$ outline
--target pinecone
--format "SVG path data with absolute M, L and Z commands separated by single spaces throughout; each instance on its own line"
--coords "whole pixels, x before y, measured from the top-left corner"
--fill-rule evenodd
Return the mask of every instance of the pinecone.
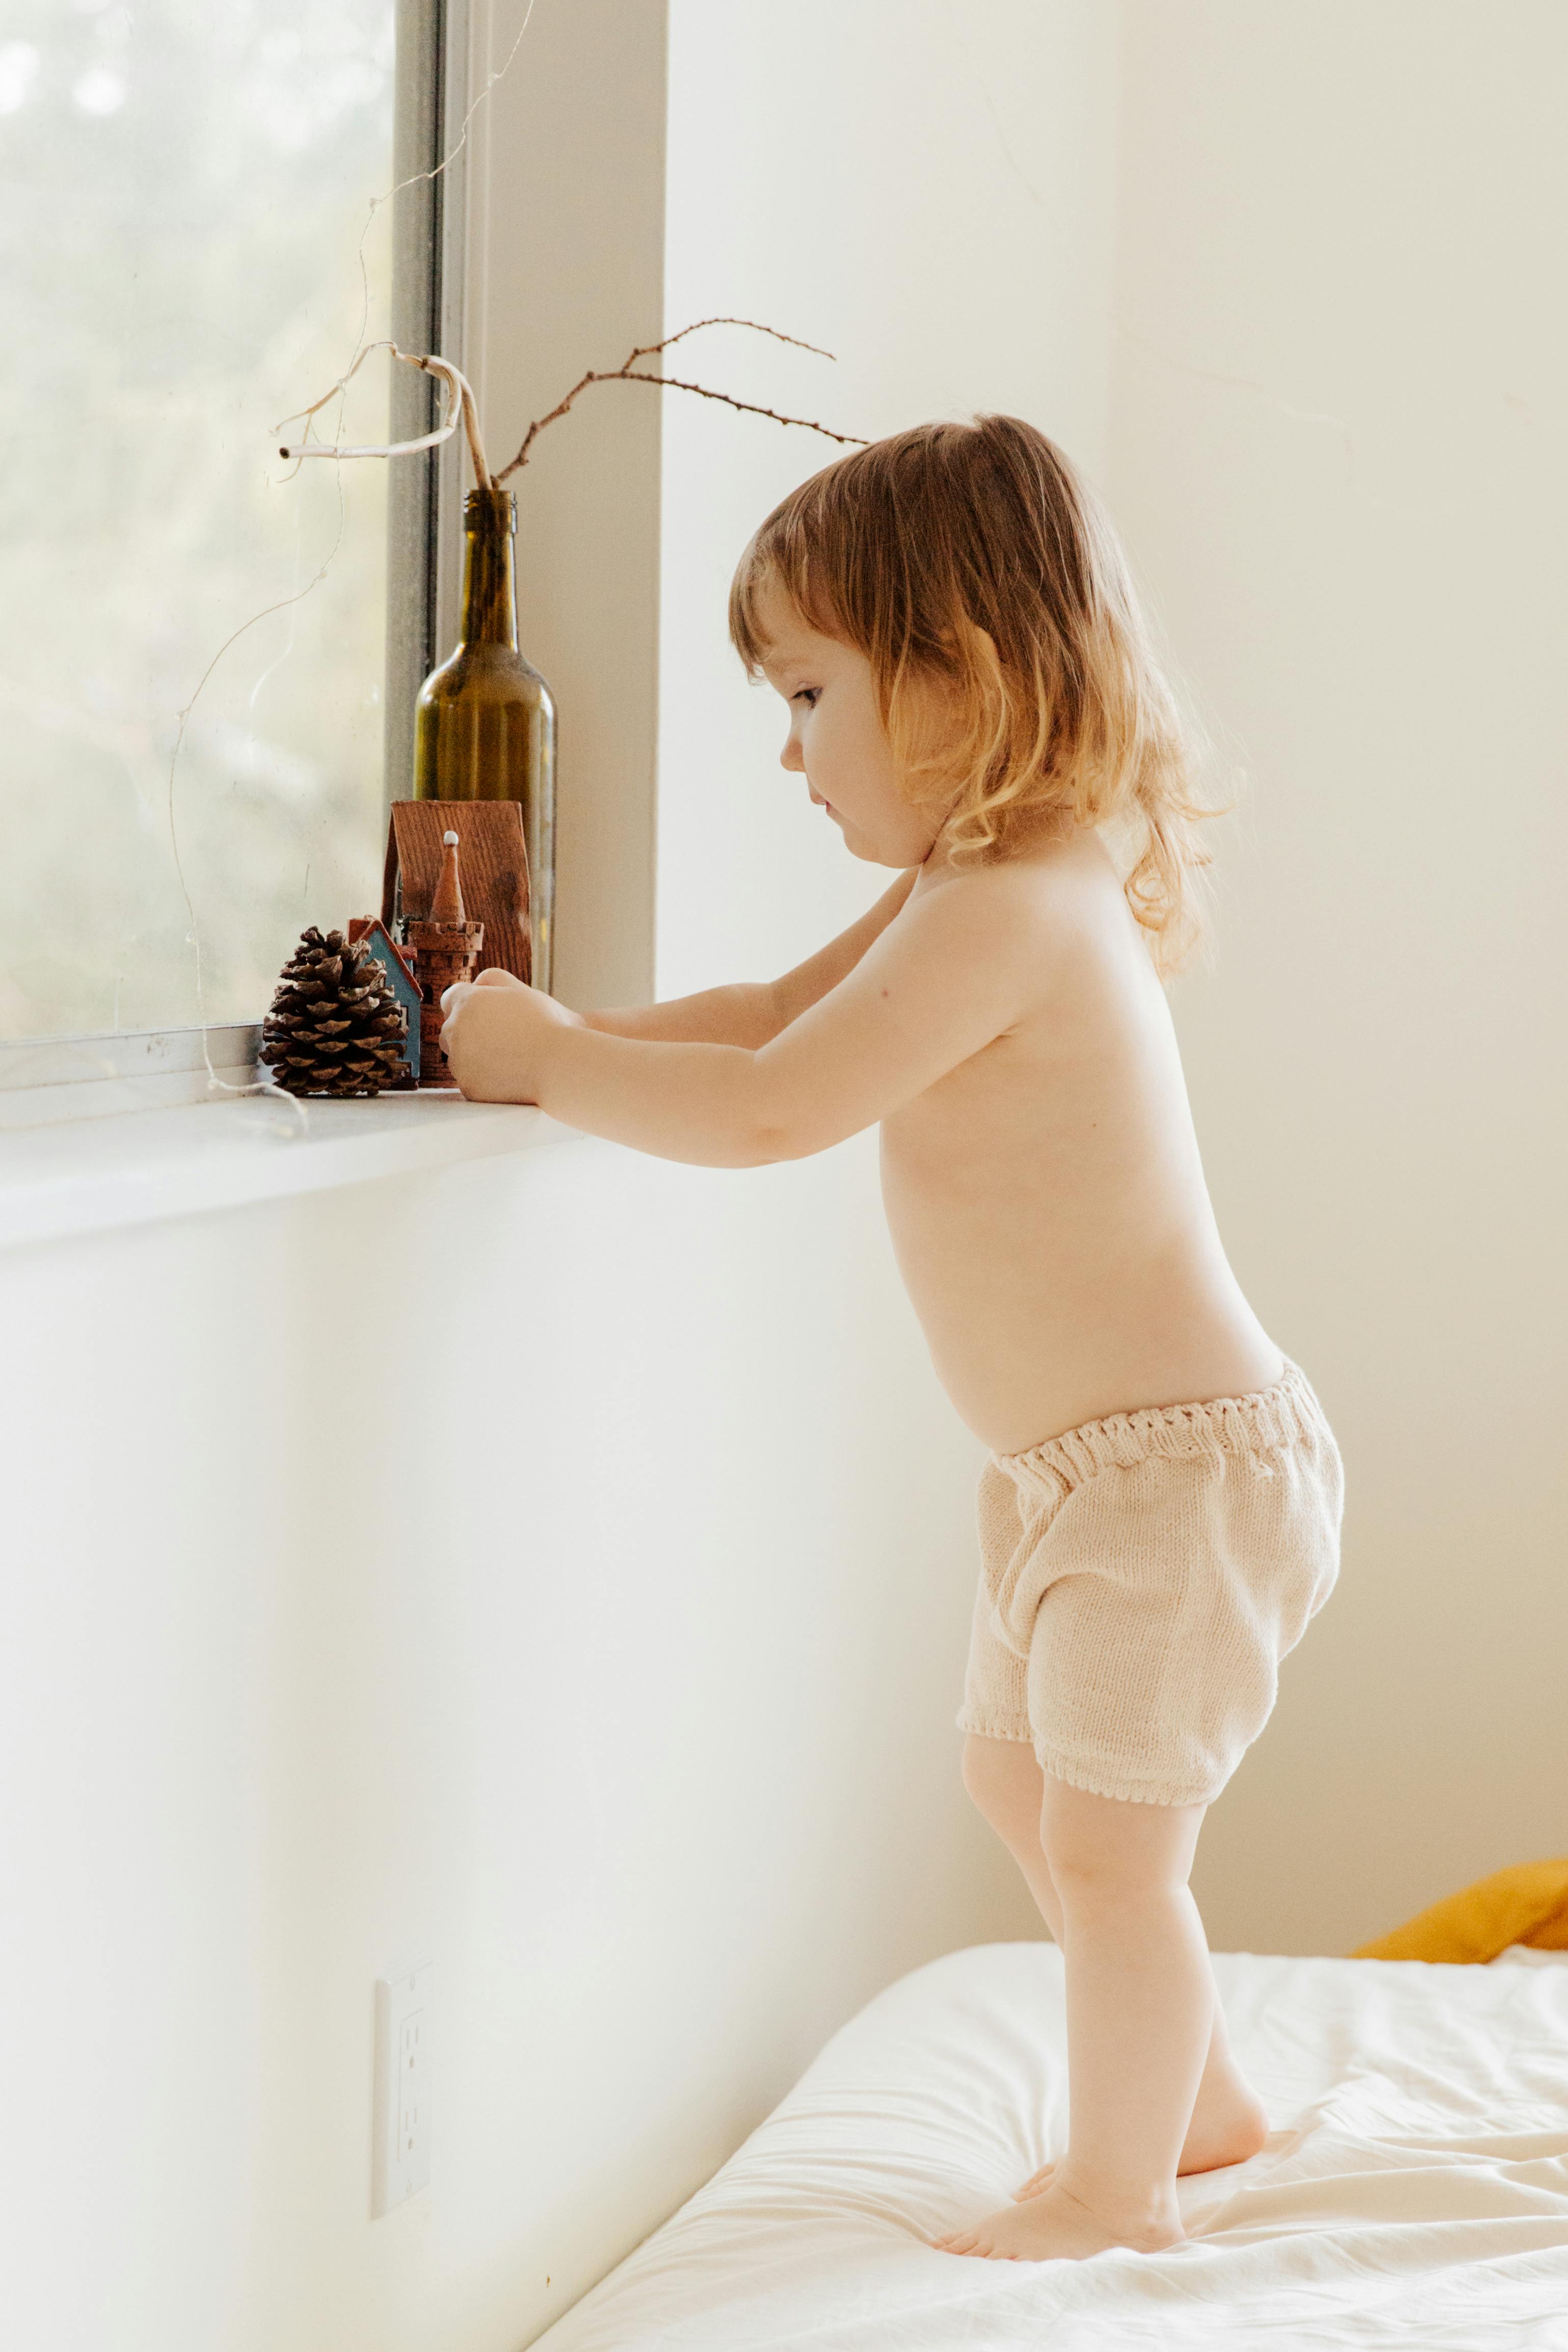
M 263 1028 L 262 1060 L 270 1066 L 277 1086 L 294 1094 L 371 1097 L 392 1086 L 399 1075 L 407 1023 L 378 961 L 364 944 L 349 945 L 339 929 L 325 934 L 313 926 L 305 930 L 293 957 L 286 966 Z

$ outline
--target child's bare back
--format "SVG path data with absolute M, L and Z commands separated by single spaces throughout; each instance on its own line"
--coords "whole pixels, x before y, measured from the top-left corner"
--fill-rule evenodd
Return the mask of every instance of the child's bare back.
M 970 893 L 996 961 L 1013 974 L 1018 1010 L 999 1034 L 882 1122 L 883 1197 L 899 1263 L 945 1386 L 966 1422 L 995 1450 L 1008 1454 L 1110 1412 L 1247 1392 L 1279 1378 L 1282 1360 L 1244 1298 L 1224 1256 L 1206 1190 L 1168 1008 L 1107 853 L 1094 834 L 1053 840 L 1003 866 L 922 875 L 915 890 Z

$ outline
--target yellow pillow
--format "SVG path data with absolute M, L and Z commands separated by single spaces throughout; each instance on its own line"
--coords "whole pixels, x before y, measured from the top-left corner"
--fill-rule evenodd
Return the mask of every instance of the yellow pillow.
M 1373 1959 L 1469 1963 L 1488 1962 L 1511 1945 L 1521 1944 L 1542 1949 L 1568 1950 L 1568 1857 L 1511 1866 L 1481 1879 L 1425 1910 L 1387 1935 L 1361 1948 L 1353 1957 Z

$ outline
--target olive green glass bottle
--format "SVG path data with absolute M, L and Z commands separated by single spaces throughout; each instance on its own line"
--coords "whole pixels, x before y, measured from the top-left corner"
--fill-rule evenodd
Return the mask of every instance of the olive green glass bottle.
M 420 800 L 515 800 L 521 803 L 528 863 L 534 985 L 550 988 L 553 941 L 555 707 L 546 681 L 518 653 L 513 543 L 516 532 L 516 499 L 509 491 L 475 488 L 465 502 L 465 551 L 461 643 L 455 653 L 425 679 L 416 698 L 413 793 Z

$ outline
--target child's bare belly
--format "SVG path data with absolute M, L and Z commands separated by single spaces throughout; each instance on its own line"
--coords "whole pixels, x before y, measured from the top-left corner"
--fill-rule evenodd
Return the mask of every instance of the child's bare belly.
M 1113 1089 L 1044 1087 L 1037 1067 L 1020 1099 L 1019 1055 L 993 1047 L 883 1124 L 883 1191 L 896 1256 L 939 1378 L 961 1416 L 993 1452 L 1015 1453 L 1108 1413 L 1250 1392 L 1279 1379 L 1282 1359 L 1252 1313 L 1222 1254 L 1184 1100 L 1151 1107 L 1146 1093 L 1119 1101 Z

